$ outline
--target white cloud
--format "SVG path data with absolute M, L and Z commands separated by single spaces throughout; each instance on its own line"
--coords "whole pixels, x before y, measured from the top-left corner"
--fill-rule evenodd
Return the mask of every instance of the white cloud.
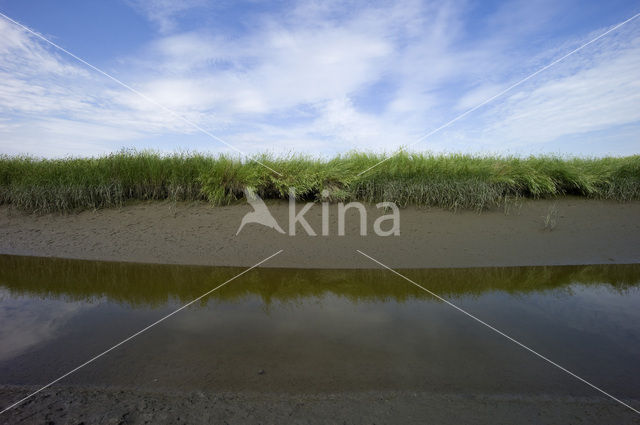
M 233 40 L 223 43 L 204 34 L 184 34 L 158 41 L 154 47 L 154 55 L 148 58 L 148 67 L 155 67 L 160 60 L 160 66 L 168 75 L 145 84 L 145 92 L 184 96 L 192 96 L 201 107 L 219 107 L 224 104 L 226 112 L 248 113 L 257 112 L 272 112 L 302 104 L 318 102 L 350 93 L 379 77 L 381 65 L 392 52 L 392 45 L 380 36 L 359 34 L 347 28 L 329 26 L 321 31 L 310 31 L 300 28 L 272 28 L 239 40 Z M 177 69 L 187 76 L 175 75 Z M 178 84 L 177 90 L 168 86 Z
M 518 90 L 489 110 L 482 118 L 483 138 L 505 142 L 515 146 L 543 144 L 566 136 L 597 131 L 640 121 L 640 82 L 638 75 L 640 64 L 640 31 L 636 30 L 623 35 L 625 42 L 621 43 L 620 36 L 599 45 L 587 56 L 577 57 L 570 63 L 538 82 Z
M 137 97 L 135 103 L 131 102 L 131 93 L 96 74 L 76 65 L 46 47 L 18 27 L 0 19 L 0 63 L 0 111 L 4 115 L 0 125 L 0 148 L 3 153 L 27 153 L 36 155 L 57 156 L 68 154 L 88 155 L 102 153 L 118 149 L 129 142 L 151 135 L 180 131 L 190 133 L 193 129 L 149 103 Z
M 205 0 L 182 0 L 178 1 L 172 0 L 130 0 L 129 2 L 134 8 L 146 17 L 149 21 L 153 22 L 161 33 L 166 33 L 172 31 L 176 28 L 179 16 L 191 9 L 204 7 L 209 3 Z

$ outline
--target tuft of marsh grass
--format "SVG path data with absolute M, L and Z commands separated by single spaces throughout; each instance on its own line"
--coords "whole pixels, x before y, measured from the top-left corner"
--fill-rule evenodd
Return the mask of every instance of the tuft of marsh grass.
M 554 204 L 549 207 L 546 216 L 544 216 L 544 230 L 551 231 L 556 227 L 558 220 L 559 216 L 559 212 L 555 201 Z
M 123 150 L 117 153 L 95 158 L 38 159 L 24 156 L 14 157 L 0 156 L 0 204 L 12 205 L 21 210 L 42 213 L 59 211 L 63 212 L 121 206 L 129 200 L 169 200 L 176 201 L 207 200 L 216 206 L 232 203 L 242 198 L 244 186 L 252 186 L 263 199 L 287 199 L 290 187 L 295 187 L 297 199 L 312 201 L 326 199 L 333 201 L 361 200 L 369 202 L 392 201 L 401 206 L 411 205 L 480 210 L 501 206 L 507 210 L 511 204 L 518 204 L 522 198 L 549 198 L 566 195 L 623 201 L 640 199 L 640 156 L 595 158 L 564 158 L 556 156 L 534 156 L 526 158 L 464 155 L 441 155 L 401 152 L 359 177 L 360 172 L 376 164 L 385 157 L 380 154 L 353 152 L 328 159 L 299 155 L 279 157 L 264 154 L 253 157 L 282 174 L 272 172 L 254 161 L 223 155 L 216 156 L 191 153 L 164 155 L 155 152 Z

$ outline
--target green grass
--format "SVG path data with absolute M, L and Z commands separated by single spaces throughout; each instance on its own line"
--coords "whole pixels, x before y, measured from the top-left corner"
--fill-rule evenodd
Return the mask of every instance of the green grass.
M 255 161 L 226 156 L 187 154 L 162 155 L 152 152 L 123 151 L 99 158 L 36 159 L 29 157 L 0 157 L 0 204 L 11 205 L 23 211 L 44 213 L 59 211 L 63 212 L 119 206 L 130 200 L 207 200 L 216 205 L 233 203 L 242 198 L 244 186 L 252 186 L 264 199 L 287 199 L 289 188 L 295 186 L 297 198 L 304 200 L 319 200 L 324 189 L 331 201 L 361 200 L 369 202 L 392 201 L 404 207 L 409 204 L 459 209 L 481 210 L 503 205 L 511 199 L 520 197 L 547 198 L 569 195 L 624 201 L 640 199 L 640 156 L 595 158 L 565 158 L 554 156 L 539 156 L 526 158 L 461 155 L 438 155 L 402 152 L 362 175 L 357 174 L 384 159 L 383 155 L 355 152 L 328 159 L 321 159 L 298 155 L 279 157 L 260 155 L 253 158 L 278 171 L 281 175 L 272 172 Z

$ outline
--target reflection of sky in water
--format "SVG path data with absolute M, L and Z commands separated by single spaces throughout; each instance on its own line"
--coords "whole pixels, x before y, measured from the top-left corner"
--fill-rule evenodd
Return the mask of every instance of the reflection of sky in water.
M 82 312 L 94 307 L 97 303 L 69 302 L 56 299 L 36 298 L 25 296 L 14 297 L 10 295 L 6 289 L 0 287 L 0 361 L 7 360 L 20 354 L 32 347 L 51 339 L 64 330 L 65 326 L 71 318 Z

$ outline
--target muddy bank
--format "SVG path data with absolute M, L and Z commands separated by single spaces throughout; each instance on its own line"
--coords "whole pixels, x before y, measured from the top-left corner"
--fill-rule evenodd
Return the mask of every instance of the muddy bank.
M 598 397 L 572 397 L 522 396 L 515 394 L 493 395 L 386 392 L 367 392 L 318 394 L 206 393 L 202 392 L 172 393 L 108 388 L 76 387 L 59 387 L 43 391 L 23 405 L 4 414 L 0 423 L 23 424 L 37 423 L 60 424 L 128 424 L 173 423 L 206 424 L 214 423 L 243 424 L 279 424 L 284 423 L 317 424 L 331 423 L 354 424 L 423 424 L 428 417 L 428 423 L 510 423 L 533 424 L 542 422 L 551 424 L 572 423 L 579 418 L 580 423 L 636 423 L 637 417 L 633 412 L 617 404 Z M 5 404 L 28 393 L 31 387 L 0 387 L 0 400 Z
M 310 236 L 298 225 L 296 235 L 280 234 L 276 230 L 256 224 L 248 224 L 235 236 L 243 216 L 253 210 L 247 205 L 214 207 L 204 204 L 141 203 L 120 208 L 91 211 L 68 215 L 27 215 L 4 207 L 0 209 L 0 253 L 69 258 L 156 263 L 228 266 L 250 266 L 280 249 L 285 251 L 264 265 L 270 267 L 328 268 L 371 268 L 376 264 L 356 253 L 357 248 L 394 267 L 414 268 L 635 263 L 640 261 L 640 202 L 621 203 L 569 198 L 557 200 L 528 201 L 511 209 L 478 213 L 467 211 L 455 212 L 411 207 L 400 210 L 400 236 L 380 237 L 373 232 L 373 221 L 384 213 L 373 206 L 368 207 L 367 236 L 361 236 L 359 218 L 355 210 L 349 210 L 346 217 L 346 235 L 338 236 L 338 208 L 333 204 L 329 211 L 329 236 Z M 269 204 L 270 211 L 283 229 L 288 232 L 288 204 L 278 202 Z M 317 204 L 304 217 L 319 235 L 322 228 L 322 208 Z M 551 231 L 544 225 L 548 216 L 556 221 Z

